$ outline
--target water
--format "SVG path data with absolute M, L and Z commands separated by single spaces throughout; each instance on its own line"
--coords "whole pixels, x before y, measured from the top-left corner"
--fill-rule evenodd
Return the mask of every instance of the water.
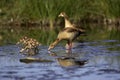
M 51 60 L 54 62 L 34 62 L 28 63 L 20 62 L 20 59 L 26 58 L 27 57 L 19 53 L 19 48 L 15 45 L 0 46 L 0 80 L 120 80 L 120 41 L 115 39 L 106 40 L 108 39 L 104 40 L 86 41 L 82 42 L 78 42 L 74 43 L 74 47 L 70 53 L 68 53 L 63 45 L 59 45 L 49 52 L 47 50 L 48 46 L 40 46 L 39 49 L 40 49 L 39 54 L 38 54 L 32 57 L 37 58 L 42 58 L 47 60 Z M 66 65 L 71 63 L 70 58 L 69 60 L 68 58 L 66 63 L 66 59 L 63 59 L 65 57 L 73 57 L 77 60 L 87 60 L 87 63 L 86 63 L 82 65 L 73 64 L 72 66 L 70 65 Z M 62 61 L 58 61 L 58 57 L 62 59 Z M 51 55 L 49 54 L 55 54 L 55 56 Z M 73 58 L 73 63 L 75 62 Z
M 71 51 L 66 50 L 64 46 L 66 42 L 62 42 L 53 49 L 51 51 L 47 51 L 49 44 L 53 42 L 57 36 L 59 30 L 52 30 L 37 28 L 22 28 L 18 27 L 16 28 L 8 26 L 0 28 L 0 76 L 0 80 L 120 80 L 120 34 L 119 27 L 111 26 L 113 27 L 109 26 L 96 25 L 92 24 L 94 25 L 88 25 L 87 28 L 87 36 L 82 36 L 77 39 L 73 44 L 73 48 L 72 51 Z M 14 45 L 20 38 L 21 37 L 25 35 L 34 38 L 43 44 L 42 46 L 39 46 L 39 54 L 31 57 L 35 59 L 41 59 L 45 61 L 35 61 L 27 63 L 25 61 L 21 61 L 28 58 L 26 56 L 19 53 L 20 48 L 16 45 Z M 114 29 L 117 28 L 119 29 Z

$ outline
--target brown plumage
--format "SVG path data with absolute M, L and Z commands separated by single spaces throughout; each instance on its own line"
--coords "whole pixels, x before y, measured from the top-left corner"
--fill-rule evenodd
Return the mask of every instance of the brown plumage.
M 68 28 L 65 28 L 61 31 L 59 33 L 56 40 L 49 46 L 48 50 L 52 49 L 53 48 L 62 40 L 66 40 L 70 50 L 72 47 L 72 41 L 76 39 L 82 32 L 83 31 L 78 30 L 80 29 L 70 27 L 66 27 Z
M 85 30 L 76 28 L 76 26 L 70 22 L 69 18 L 68 17 L 65 12 L 61 12 L 59 15 L 59 17 L 64 17 L 65 21 L 65 28 L 61 31 L 59 33 L 56 40 L 49 46 L 48 50 L 49 50 L 53 48 L 62 40 L 67 40 L 67 44 L 68 44 L 70 50 L 72 47 L 72 41 L 76 39 L 79 35 L 85 32 Z

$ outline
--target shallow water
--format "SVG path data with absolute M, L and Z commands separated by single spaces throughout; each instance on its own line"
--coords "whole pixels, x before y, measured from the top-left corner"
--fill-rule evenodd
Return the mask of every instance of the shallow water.
M 46 46 L 40 46 L 39 49 L 40 49 L 39 54 L 38 54 L 32 57 L 36 58 L 40 58 L 48 60 L 52 60 L 54 62 L 36 62 L 28 63 L 20 62 L 20 59 L 25 58 L 27 57 L 19 53 L 19 48 L 15 45 L 1 46 L 0 49 L 0 80 L 120 80 L 120 42 L 117 40 L 98 40 L 100 41 L 95 41 L 79 43 L 74 43 L 74 47 L 70 53 L 68 53 L 64 47 L 64 46 L 59 45 L 49 52 L 47 50 L 48 47 Z M 67 65 L 64 59 L 62 60 L 64 61 L 60 62 L 64 64 L 60 64 L 60 63 L 57 58 L 66 57 L 71 57 L 69 56 L 73 57 L 78 60 L 87 60 L 87 63 L 83 65 L 79 65 L 75 64 L 71 65 Z M 49 54 L 53 54 L 53 53 L 57 55 L 58 56 L 52 56 Z

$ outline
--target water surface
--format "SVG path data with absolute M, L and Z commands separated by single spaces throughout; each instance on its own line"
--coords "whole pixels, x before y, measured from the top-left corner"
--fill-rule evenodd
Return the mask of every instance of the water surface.
M 51 60 L 54 62 L 38 62 L 28 63 L 20 62 L 20 59 L 27 57 L 19 53 L 19 48 L 15 45 L 1 46 L 0 49 L 0 79 L 3 80 L 81 80 L 120 80 L 120 42 L 117 40 L 102 40 L 100 41 L 96 41 L 79 43 L 75 43 L 75 48 L 73 48 L 71 53 L 67 53 L 66 48 L 65 50 L 64 46 L 58 45 L 56 48 L 49 52 L 47 50 L 48 46 L 40 46 L 39 49 L 40 49 L 39 54 L 38 54 L 32 57 L 36 58 L 41 58 L 49 60 Z M 81 66 L 82 65 L 78 65 L 68 66 L 60 65 L 57 59 L 59 57 L 69 56 L 70 55 L 74 57 L 78 60 L 88 60 L 87 63 Z M 50 56 L 51 53 L 53 53 L 57 55 L 57 57 L 55 56 Z M 114 45 L 110 45 L 113 43 L 114 43 Z
M 81 36 L 73 43 L 73 47 L 72 51 L 69 51 L 65 49 L 65 42 L 64 41 L 59 44 L 53 49 L 51 51 L 47 51 L 49 44 L 53 42 L 57 36 L 59 29 L 55 30 L 51 30 L 43 28 L 44 29 L 38 28 L 22 28 L 18 27 L 16 28 L 8 26 L 2 27 L 0 30 L 0 76 L 0 80 L 120 80 L 120 33 L 119 29 L 114 29 L 116 28 L 115 26 L 111 26 L 93 25 L 87 25 L 89 26 L 85 26 L 87 32 L 87 36 Z M 21 38 L 19 37 L 25 36 L 23 35 L 34 38 L 44 45 L 40 46 L 39 47 L 39 54 L 32 56 L 32 58 L 38 58 L 46 60 L 50 60 L 50 62 L 34 62 L 26 63 L 21 61 L 21 59 L 26 59 L 26 56 L 19 53 L 20 48 L 16 45 L 14 44 Z M 87 61 L 83 64 L 77 64 L 83 61 Z

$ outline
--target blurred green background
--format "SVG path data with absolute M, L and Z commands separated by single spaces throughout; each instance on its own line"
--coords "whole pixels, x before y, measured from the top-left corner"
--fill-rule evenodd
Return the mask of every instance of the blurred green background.
M 45 45 L 48 45 L 55 40 L 60 29 L 64 27 L 64 21 L 62 18 L 58 18 L 59 13 L 64 11 L 69 17 L 72 22 L 78 24 L 78 26 L 79 26 L 85 29 L 89 35 L 80 37 L 78 40 L 78 41 L 87 40 L 91 40 L 110 39 L 116 39 L 120 40 L 119 32 L 120 16 L 120 0 L 0 0 L 0 45 L 13 44 L 14 44 L 23 36 L 28 36 L 37 39 L 37 40 Z M 106 24 L 107 22 L 107 26 Z

